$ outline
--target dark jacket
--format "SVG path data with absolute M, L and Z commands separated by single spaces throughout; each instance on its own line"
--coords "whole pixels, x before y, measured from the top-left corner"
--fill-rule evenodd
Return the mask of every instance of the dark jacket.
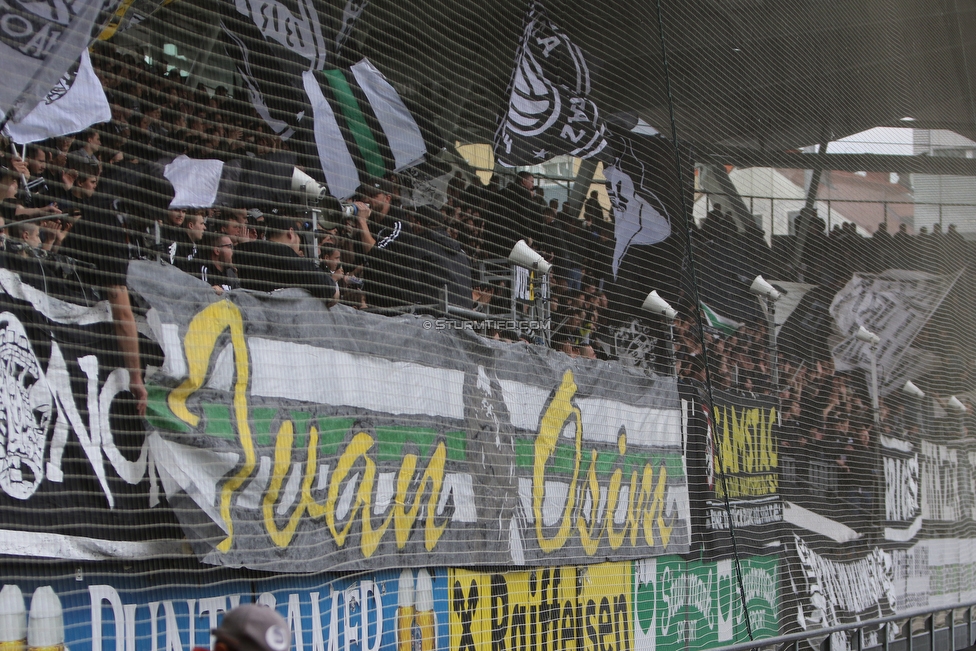
M 450 304 L 467 309 L 472 308 L 472 285 L 470 261 L 461 244 L 452 238 L 442 229 L 427 231 L 423 256 L 425 269 L 431 274 L 426 283 L 433 304 L 443 302 L 444 286 L 447 285 Z
M 364 287 L 370 307 L 393 308 L 412 305 L 433 303 L 429 281 L 432 275 L 425 256 L 426 244 L 422 238 L 411 232 L 409 223 L 397 220 L 379 232 L 374 246 L 367 256 L 363 275 Z
M 242 288 L 268 292 L 278 289 L 294 287 L 304 289 L 317 298 L 328 300 L 334 299 L 336 288 L 335 281 L 327 274 L 316 267 L 312 261 L 300 256 L 286 244 L 263 240 L 257 240 L 240 245 L 234 252 L 234 262 L 237 267 Z

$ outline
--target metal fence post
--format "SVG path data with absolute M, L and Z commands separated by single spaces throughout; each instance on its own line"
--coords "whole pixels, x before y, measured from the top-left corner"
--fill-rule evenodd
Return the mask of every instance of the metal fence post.
M 973 629 L 973 619 L 972 606 L 966 608 L 967 645 L 971 645 L 973 642 L 973 637 L 972 633 Z

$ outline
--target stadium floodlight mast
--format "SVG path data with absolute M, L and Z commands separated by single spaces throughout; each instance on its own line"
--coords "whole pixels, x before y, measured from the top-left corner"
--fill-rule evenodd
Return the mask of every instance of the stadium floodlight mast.
M 877 347 L 881 340 L 878 335 L 868 330 L 862 324 L 854 335 L 857 340 L 868 344 L 871 363 L 871 397 L 875 423 L 880 423 L 880 407 L 878 383 L 877 360 Z
M 644 300 L 641 307 L 645 311 L 662 317 L 667 321 L 669 334 L 667 344 L 668 353 L 673 375 L 677 378 L 677 367 L 674 343 L 673 326 L 678 313 L 669 303 L 660 296 L 656 290 L 652 290 Z
M 750 287 L 750 292 L 757 296 L 764 314 L 768 322 L 771 375 L 771 380 L 774 390 L 778 390 L 779 382 L 778 356 L 777 337 L 775 319 L 775 302 L 783 295 L 761 276 L 757 275 Z

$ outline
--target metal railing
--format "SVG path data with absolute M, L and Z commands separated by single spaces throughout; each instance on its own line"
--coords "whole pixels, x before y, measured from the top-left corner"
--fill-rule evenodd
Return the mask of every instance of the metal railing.
M 896 206 L 911 206 L 915 209 L 921 207 L 933 207 L 938 209 L 939 217 L 938 223 L 944 227 L 943 208 L 969 208 L 976 214 L 976 204 L 963 203 L 914 201 L 855 199 L 817 198 L 817 203 L 827 205 L 826 215 L 820 215 L 826 220 L 828 232 L 834 225 L 834 212 L 837 206 L 856 204 L 876 205 L 881 209 L 884 223 L 889 226 L 889 215 L 893 214 L 889 208 Z M 737 195 L 741 200 L 748 205 L 750 213 L 762 218 L 762 226 L 764 231 L 773 236 L 790 234 L 788 230 L 784 232 L 776 232 L 777 214 L 777 203 L 780 204 L 780 214 L 785 217 L 789 212 L 798 212 L 805 204 L 805 198 L 801 197 L 790 198 L 753 195 Z M 715 192 L 702 192 L 706 197 L 708 208 L 715 202 L 730 197 L 729 193 Z M 836 223 L 851 220 L 844 218 Z M 768 214 L 764 211 L 768 204 Z
M 833 636 L 837 634 L 848 634 L 850 642 L 849 647 L 855 651 L 877 650 L 882 651 L 960 651 L 973 645 L 976 625 L 973 614 L 974 602 L 927 609 L 920 609 L 889 616 L 827 628 L 739 643 L 717 648 L 712 651 L 747 651 L 753 649 L 776 649 L 780 651 L 799 651 L 803 648 L 818 648 L 822 651 L 836 651 Z M 870 646 L 865 645 L 865 630 L 876 629 L 884 626 L 882 643 Z M 887 634 L 891 624 L 899 624 L 902 631 L 890 641 Z M 946 626 L 938 626 L 938 615 L 947 616 Z M 963 621 L 956 625 L 956 611 L 964 611 Z M 915 621 L 921 618 L 921 625 L 916 633 Z M 800 643 L 809 643 L 805 647 Z

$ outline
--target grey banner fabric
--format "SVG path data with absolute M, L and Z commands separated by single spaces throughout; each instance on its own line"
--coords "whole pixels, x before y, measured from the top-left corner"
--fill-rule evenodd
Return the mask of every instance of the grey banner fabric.
M 889 270 L 879 274 L 855 273 L 852 278 L 834 298 L 830 310 L 838 330 L 845 338 L 833 348 L 832 353 L 837 370 L 844 371 L 856 368 L 870 370 L 870 345 L 857 339 L 855 335 L 859 326 L 863 326 L 880 337 L 881 342 L 876 353 L 878 366 L 884 373 L 879 379 L 882 395 L 892 391 L 909 378 L 919 376 L 925 372 L 924 366 L 918 367 L 920 360 L 917 354 L 912 354 L 911 344 L 948 294 L 963 272 L 941 276 L 918 271 Z
M 137 262 L 130 266 L 129 285 L 152 305 L 148 321 L 165 354 L 165 364 L 147 377 L 157 397 L 149 407 L 159 454 L 154 460 L 163 488 L 198 556 L 208 563 L 280 571 L 475 564 L 542 565 L 635 558 L 687 552 L 690 544 L 689 503 L 683 451 L 683 426 L 674 379 L 649 377 L 607 362 L 575 360 L 546 349 L 488 341 L 468 331 L 439 330 L 428 317 L 377 317 L 341 307 L 330 310 L 298 289 L 271 293 L 233 292 L 221 300 L 202 284 L 167 266 Z

